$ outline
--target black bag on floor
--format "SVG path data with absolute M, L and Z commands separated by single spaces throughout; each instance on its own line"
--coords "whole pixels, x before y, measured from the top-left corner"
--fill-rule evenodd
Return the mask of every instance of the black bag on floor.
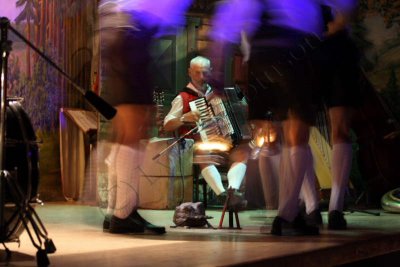
M 176 207 L 174 214 L 173 221 L 177 227 L 201 227 L 206 226 L 213 228 L 211 224 L 207 220 L 214 217 L 206 216 L 204 206 L 202 202 L 195 202 L 197 203 L 190 202 L 186 202 Z

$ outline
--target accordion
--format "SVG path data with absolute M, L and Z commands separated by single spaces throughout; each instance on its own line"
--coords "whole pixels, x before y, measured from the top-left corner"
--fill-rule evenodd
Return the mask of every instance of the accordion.
M 247 120 L 247 103 L 243 95 L 238 87 L 228 87 L 224 89 L 224 97 L 222 98 L 215 96 L 208 100 L 204 97 L 191 101 L 189 104 L 191 111 L 198 111 L 200 114 L 200 119 L 197 124 L 202 142 L 210 142 L 223 139 L 233 146 L 238 144 L 243 140 L 251 139 L 251 130 Z

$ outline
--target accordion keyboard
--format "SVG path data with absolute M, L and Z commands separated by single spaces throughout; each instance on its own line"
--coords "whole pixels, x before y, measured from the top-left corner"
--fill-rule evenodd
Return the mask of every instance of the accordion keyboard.
M 224 99 L 214 95 L 211 99 L 200 98 L 190 102 L 189 104 L 191 111 L 198 111 L 200 114 L 200 119 L 198 123 L 200 135 L 203 142 L 207 141 L 223 139 L 232 145 L 239 144 L 242 140 L 251 140 L 251 130 L 247 121 L 247 103 L 241 93 L 240 88 L 236 87 L 228 87 L 224 89 Z
M 202 141 L 210 141 L 222 135 L 222 133 L 220 129 L 216 123 L 213 123 L 215 117 L 213 109 L 207 102 L 205 98 L 199 98 L 189 103 L 190 109 L 193 111 L 198 111 L 200 115 L 200 118 L 197 124 L 199 128 L 199 133 Z

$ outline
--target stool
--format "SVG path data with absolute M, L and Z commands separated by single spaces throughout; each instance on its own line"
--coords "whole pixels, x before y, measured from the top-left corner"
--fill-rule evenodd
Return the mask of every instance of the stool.
M 238 209 L 236 208 L 233 210 L 229 209 L 228 211 L 229 219 L 229 225 L 228 229 L 241 229 L 240 222 L 239 223 Z M 223 229 L 223 223 L 226 211 L 228 208 L 228 204 L 231 197 L 234 191 L 235 190 L 228 189 L 227 192 L 227 197 L 225 202 L 224 205 L 220 221 L 219 225 L 219 229 Z M 235 215 L 235 217 L 236 227 L 233 226 L 233 215 Z

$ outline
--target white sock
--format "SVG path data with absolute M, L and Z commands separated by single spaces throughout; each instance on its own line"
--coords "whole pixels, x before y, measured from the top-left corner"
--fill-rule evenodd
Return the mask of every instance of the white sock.
M 227 174 L 228 182 L 228 188 L 232 188 L 237 190 L 241 188 L 240 187 L 245 176 L 247 166 L 245 163 L 241 162 L 234 162 L 229 170 Z
M 279 200 L 278 215 L 288 221 L 293 221 L 299 210 L 299 200 L 300 190 L 302 186 L 305 175 L 306 169 L 309 163 L 308 150 L 308 145 L 304 146 L 299 146 L 289 147 L 288 151 L 282 160 L 280 180 L 279 191 Z
M 116 202 L 117 186 L 116 165 L 115 167 L 116 161 L 116 156 L 118 151 L 119 145 L 114 143 L 111 147 L 110 153 L 109 154 L 105 160 L 105 164 L 107 165 L 108 181 L 107 185 L 108 197 L 107 209 L 106 213 L 109 215 L 113 214 Z
M 268 156 L 262 153 L 261 152 L 258 161 L 258 166 L 261 179 L 266 207 L 269 210 L 274 210 L 278 208 L 279 196 L 279 170 L 281 154 L 276 155 L 272 156 Z
M 337 210 L 339 211 L 343 211 L 345 193 L 348 186 L 350 172 L 352 164 L 352 144 L 348 143 L 343 143 L 339 144 L 334 144 L 332 150 L 332 161 L 331 165 L 332 171 L 332 187 L 329 206 L 329 211 Z
M 220 195 L 221 193 L 225 192 L 225 190 L 223 186 L 221 176 L 219 172 L 215 166 L 213 165 L 212 165 L 205 167 L 201 172 L 202 176 L 203 176 L 207 183 L 215 193 L 216 195 Z
M 306 167 L 305 177 L 302 185 L 301 192 L 302 199 L 304 200 L 306 209 L 306 213 L 309 214 L 315 210 L 319 208 L 319 204 L 317 192 L 316 187 L 316 179 L 314 170 L 313 163 L 312 153 L 310 148 L 308 145 L 308 155 L 307 155 L 309 162 L 307 168 Z
M 144 157 L 143 152 L 138 149 L 123 145 L 120 145 L 116 158 L 117 187 L 116 202 L 114 213 L 115 216 L 122 219 L 128 217 L 133 210 L 137 209 L 138 205 L 139 195 L 139 181 L 141 169 L 140 170 L 141 163 Z

